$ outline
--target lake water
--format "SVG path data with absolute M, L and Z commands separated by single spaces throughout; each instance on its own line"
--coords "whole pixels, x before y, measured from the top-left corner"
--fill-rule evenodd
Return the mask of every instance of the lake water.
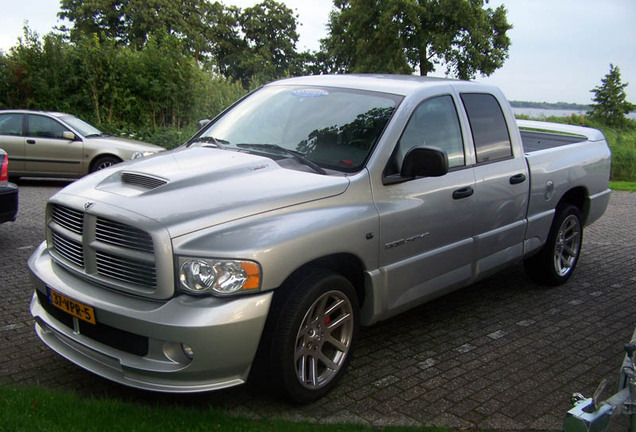
M 584 114 L 586 111 L 568 110 L 545 109 L 539 108 L 516 108 L 512 107 L 513 111 L 516 114 L 527 115 L 533 118 L 543 118 L 553 116 L 559 117 L 563 117 L 568 116 L 574 114 Z M 632 112 L 627 115 L 628 119 L 629 118 L 636 120 L 636 112 Z

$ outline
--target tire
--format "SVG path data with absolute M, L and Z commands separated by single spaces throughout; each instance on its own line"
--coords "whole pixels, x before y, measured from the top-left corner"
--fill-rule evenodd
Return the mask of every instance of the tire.
M 94 160 L 94 161 L 91 165 L 90 172 L 92 173 L 109 167 L 121 162 L 121 160 L 114 156 L 101 156 Z
M 547 241 L 539 253 L 524 261 L 525 270 L 530 278 L 540 283 L 555 286 L 563 284 L 571 277 L 579 260 L 583 237 L 583 231 L 581 214 L 577 207 L 569 204 L 564 204 L 557 207 L 556 215 L 550 230 Z
M 262 347 L 270 353 L 265 365 L 269 379 L 269 386 L 277 391 L 279 395 L 292 402 L 302 404 L 314 401 L 329 393 L 335 386 L 344 373 L 351 359 L 357 338 L 359 323 L 359 307 L 356 292 L 350 281 L 338 274 L 327 270 L 317 270 L 302 276 L 293 278 L 282 286 L 276 295 L 270 316 L 272 320 L 268 323 L 263 340 L 268 346 Z

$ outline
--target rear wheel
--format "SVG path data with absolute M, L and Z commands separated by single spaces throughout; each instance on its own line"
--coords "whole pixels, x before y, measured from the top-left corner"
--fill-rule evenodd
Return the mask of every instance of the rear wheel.
M 332 390 L 344 373 L 351 358 L 357 337 L 359 322 L 359 309 L 357 296 L 354 288 L 348 280 L 340 275 L 327 270 L 320 270 L 295 279 L 284 285 L 272 311 L 275 318 L 267 330 L 272 333 L 265 338 L 271 340 L 269 360 L 270 382 L 286 398 L 297 403 L 307 403 L 318 399 Z
M 566 204 L 559 206 L 546 243 L 538 254 L 526 260 L 524 266 L 527 274 L 533 279 L 541 283 L 557 286 L 566 282 L 572 274 L 578 262 L 582 243 L 583 231 L 580 211 L 573 205 Z

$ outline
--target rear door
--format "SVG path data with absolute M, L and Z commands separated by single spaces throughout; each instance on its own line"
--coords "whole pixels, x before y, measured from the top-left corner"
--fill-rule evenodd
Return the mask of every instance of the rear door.
M 83 141 L 74 141 L 63 137 L 63 132 L 71 132 L 68 128 L 56 120 L 47 116 L 35 114 L 28 114 L 25 154 L 25 172 L 42 175 L 79 175 L 83 156 Z
M 9 158 L 9 173 L 20 172 L 24 171 L 25 145 L 25 139 L 23 133 L 23 128 L 24 114 L 20 113 L 0 113 L 0 148 L 4 149 L 7 153 Z
M 474 229 L 476 252 L 476 275 L 479 276 L 492 271 L 522 256 L 524 239 L 526 228 L 526 217 L 530 183 L 524 154 L 514 154 L 511 136 L 504 113 L 497 98 L 489 93 L 461 93 L 461 99 L 470 124 L 476 160 L 474 172 L 476 182 L 474 205 L 475 217 L 470 221 Z
M 385 178 L 399 173 L 403 159 L 409 149 L 418 146 L 436 147 L 445 150 L 449 157 L 450 172 L 441 177 L 417 178 L 409 181 L 394 183 L 387 182 L 374 192 L 374 198 L 380 217 L 380 266 L 386 273 L 389 290 L 388 309 L 394 309 L 407 306 L 443 288 L 462 283 L 471 278 L 472 244 L 474 201 L 473 193 L 475 185 L 473 169 L 468 164 L 454 95 L 448 94 L 425 99 L 415 108 L 404 130 L 385 171 Z

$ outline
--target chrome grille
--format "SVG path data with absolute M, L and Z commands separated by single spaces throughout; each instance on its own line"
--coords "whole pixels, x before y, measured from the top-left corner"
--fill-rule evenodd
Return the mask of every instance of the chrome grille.
M 149 189 L 154 189 L 161 186 L 167 184 L 167 180 L 159 178 L 146 175 L 128 172 L 124 172 L 121 176 L 121 179 L 123 183 L 139 186 Z
M 148 287 L 156 287 L 156 273 L 154 264 L 116 256 L 105 252 L 96 251 L 96 261 L 98 274 L 124 282 L 131 283 Z
M 153 253 L 153 248 L 152 239 L 148 233 L 133 227 L 103 218 L 97 218 L 96 227 L 96 240 L 117 246 Z
M 54 222 L 67 229 L 73 232 L 78 234 L 82 234 L 83 230 L 83 213 L 79 211 L 71 209 L 67 207 L 57 205 L 53 209 L 52 214 L 52 218 Z
M 84 257 L 82 244 L 70 239 L 65 238 L 54 232 L 53 235 L 53 244 L 56 251 L 63 258 L 75 265 L 84 268 Z

